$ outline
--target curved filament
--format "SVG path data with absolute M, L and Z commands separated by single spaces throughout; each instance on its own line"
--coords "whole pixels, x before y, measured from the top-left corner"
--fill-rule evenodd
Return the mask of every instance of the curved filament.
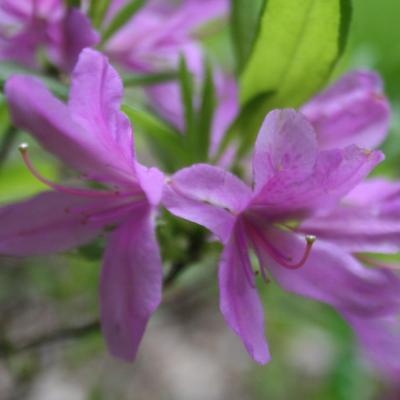
M 67 187 L 63 186 L 51 181 L 40 174 L 31 161 L 28 152 L 29 147 L 27 143 L 23 143 L 18 148 L 27 167 L 30 171 L 34 177 L 36 177 L 39 181 L 57 191 L 74 195 L 90 197 L 118 197 L 122 195 L 116 191 L 99 191 L 86 189 L 74 188 Z M 130 194 L 124 194 L 125 196 Z
M 252 268 L 250 259 L 249 258 L 247 241 L 242 227 L 240 227 L 236 235 L 236 240 L 238 247 L 239 255 L 240 259 L 240 263 L 244 271 L 244 273 L 249 283 L 253 288 L 256 287 L 255 275 Z
M 254 227 L 253 231 L 256 235 L 257 239 L 261 242 L 263 247 L 267 252 L 277 263 L 286 268 L 291 269 L 296 269 L 300 268 L 305 264 L 309 257 L 312 249 L 312 247 L 316 240 L 316 237 L 312 235 L 306 235 L 305 237 L 306 245 L 302 257 L 297 262 L 293 262 L 291 258 L 284 255 L 277 249 Z

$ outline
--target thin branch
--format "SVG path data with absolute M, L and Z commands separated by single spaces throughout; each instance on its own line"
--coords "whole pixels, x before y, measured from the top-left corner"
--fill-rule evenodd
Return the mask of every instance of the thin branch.
M 7 357 L 14 356 L 23 352 L 38 349 L 53 343 L 83 337 L 99 331 L 100 329 L 100 320 L 97 318 L 76 326 L 59 328 L 52 332 L 47 333 L 32 339 L 22 344 L 15 344 L 5 338 L 0 338 L 0 357 Z M 200 259 L 204 245 L 204 231 L 197 231 L 191 238 L 186 254 L 188 254 L 191 264 Z M 173 264 L 169 272 L 165 277 L 163 283 L 164 289 L 169 289 L 187 267 L 189 265 L 183 261 L 179 261 Z
M 47 333 L 33 339 L 32 340 L 20 345 L 16 345 L 4 338 L 0 340 L 0 356 L 3 357 L 13 356 L 23 352 L 43 347 L 56 342 L 73 339 L 78 337 L 82 337 L 98 331 L 100 328 L 100 322 L 96 318 L 95 320 L 87 322 L 81 325 L 73 327 L 67 327 L 58 329 L 53 332 Z

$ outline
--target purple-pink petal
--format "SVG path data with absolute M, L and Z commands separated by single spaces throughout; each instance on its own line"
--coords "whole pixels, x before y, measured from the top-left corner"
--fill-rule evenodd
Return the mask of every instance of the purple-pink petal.
M 284 289 L 297 294 L 330 304 L 336 308 L 361 316 L 379 316 L 386 315 L 398 309 L 400 305 L 400 279 L 392 272 L 385 270 L 375 270 L 364 267 L 357 259 L 334 244 L 317 239 L 306 262 L 302 267 L 295 270 L 288 269 L 279 264 L 268 252 L 259 239 L 253 236 L 252 239 L 261 263 L 269 269 L 274 277 Z M 294 260 L 299 260 L 304 253 L 305 243 L 303 236 L 273 228 L 265 229 L 265 239 L 276 247 L 281 254 Z
M 33 198 L 0 208 L 0 254 L 14 256 L 20 256 L 37 255 L 63 251 L 83 244 L 98 236 L 107 225 L 112 225 L 123 220 L 129 211 L 129 205 L 125 201 L 112 198 L 101 198 L 81 197 L 64 193 L 50 192 L 45 192 Z
M 251 190 L 241 181 L 233 175 L 220 168 L 211 166 L 204 164 L 198 164 L 191 167 L 183 169 L 171 177 L 169 183 L 165 186 L 162 202 L 167 209 L 175 215 L 205 226 L 218 236 L 223 243 L 229 239 L 237 214 L 241 212 L 247 205 L 251 196 Z
M 94 137 L 100 147 L 107 148 L 114 158 L 122 159 L 128 171 L 133 169 L 134 153 L 132 129 L 128 117 L 120 111 L 123 94 L 123 84 L 117 72 L 109 63 L 107 57 L 96 51 L 88 48 L 82 51 L 72 77 L 72 86 L 68 105 L 73 119 Z
M 384 157 L 381 152 L 364 150 L 354 145 L 341 149 L 320 151 L 308 176 L 292 175 L 277 175 L 270 179 L 253 201 L 253 205 L 268 214 L 285 215 L 303 210 L 309 211 L 331 207 L 336 205 L 338 201 L 348 193 L 367 176 Z
M 151 209 L 139 209 L 130 215 L 128 220 L 112 233 L 105 254 L 100 286 L 100 301 L 102 330 L 107 342 L 111 354 L 126 361 L 132 361 L 135 357 L 149 319 L 156 309 L 161 301 L 162 284 L 162 266 L 159 249 L 155 234 L 155 228 Z
M 220 307 L 226 321 L 231 328 L 242 340 L 248 352 L 255 361 L 261 364 L 266 364 L 271 358 L 265 336 L 265 324 L 263 306 L 259 297 L 256 287 L 252 285 L 246 273 L 246 268 L 249 268 L 250 262 L 248 251 L 248 247 L 244 239 L 240 240 L 239 236 L 241 228 L 237 228 L 237 230 L 226 245 L 222 257 L 220 264 L 219 276 L 220 296 Z
M 388 100 L 384 95 L 382 82 L 379 76 L 371 71 L 354 71 L 344 76 L 327 89 L 315 97 L 300 110 L 304 113 L 316 130 L 320 147 L 324 149 L 344 147 L 353 144 L 368 148 L 375 148 L 383 142 L 388 132 L 390 117 L 390 108 Z
M 291 109 L 284 109 L 282 110 L 274 110 L 267 115 L 257 137 L 253 159 L 253 166 L 255 193 L 260 193 L 273 177 L 287 183 L 302 181 L 312 174 L 316 160 L 318 152 L 316 136 L 312 127 L 305 117 L 301 114 Z
M 61 22 L 50 26 L 47 33 L 48 37 L 48 48 L 50 56 L 55 64 L 60 66 L 63 70 L 69 73 L 72 71 L 78 59 L 80 53 L 84 48 L 94 46 L 100 42 L 100 35 L 94 30 L 88 17 L 78 10 L 73 8 L 66 12 L 65 16 Z
M 400 185 L 382 178 L 375 178 L 360 183 L 346 196 L 334 210 L 327 210 L 305 220 L 300 226 L 299 231 L 314 234 L 322 238 L 334 242 L 349 252 L 369 252 L 392 253 L 400 251 Z
M 107 59 L 99 53 L 88 49 L 82 53 L 76 68 L 69 107 L 52 95 L 44 85 L 34 77 L 14 76 L 6 82 L 6 94 L 9 101 L 12 117 L 17 126 L 30 132 L 47 150 L 56 155 L 67 164 L 77 169 L 89 178 L 116 184 L 123 184 L 135 182 L 135 165 L 133 155 L 133 141 L 130 125 L 127 117 L 117 110 L 121 94 L 122 86 L 114 69 L 107 63 Z M 88 71 L 89 66 L 93 69 Z
M 379 371 L 384 378 L 389 378 L 393 383 L 398 384 L 400 375 L 400 320 L 398 314 L 391 315 L 379 318 L 363 318 L 344 313 L 345 317 L 356 333 L 362 347 L 363 352 L 370 360 Z

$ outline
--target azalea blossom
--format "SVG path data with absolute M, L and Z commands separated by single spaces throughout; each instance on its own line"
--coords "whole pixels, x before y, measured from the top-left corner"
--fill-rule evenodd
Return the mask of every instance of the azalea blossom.
M 120 65 L 127 71 L 147 74 L 178 70 L 180 56 L 185 57 L 188 68 L 192 74 L 195 88 L 194 107 L 199 108 L 199 91 L 205 75 L 204 66 L 205 57 L 204 50 L 196 33 L 201 27 L 214 20 L 225 17 L 229 14 L 229 0 L 186 0 L 176 3 L 169 0 L 154 0 L 148 2 L 132 19 L 107 42 L 104 50 L 112 60 Z M 235 80 L 220 69 L 216 69 L 214 78 L 218 103 L 213 119 L 212 130 L 212 142 L 210 153 L 215 154 L 216 149 L 224 133 L 236 116 L 239 109 L 238 92 Z M 184 106 L 182 101 L 179 84 L 175 82 L 168 82 L 150 86 L 145 89 L 152 106 L 166 119 L 180 130 L 185 130 Z M 117 13 L 126 2 L 113 0 L 105 24 Z
M 63 251 L 83 244 L 111 229 L 108 245 L 105 251 L 100 286 L 100 304 L 102 329 L 112 355 L 128 360 L 133 360 L 148 321 L 161 300 L 162 265 L 154 228 L 154 217 L 161 195 L 164 178 L 159 170 L 145 167 L 138 162 L 135 155 L 132 130 L 128 119 L 119 109 L 123 94 L 122 83 L 118 75 L 108 62 L 107 58 L 94 50 L 87 49 L 82 52 L 73 74 L 69 101 L 66 105 L 53 96 L 41 82 L 29 76 L 15 76 L 9 79 L 6 85 L 6 92 L 13 118 L 17 126 L 30 132 L 44 148 L 81 173 L 84 179 L 96 180 L 107 189 L 102 190 L 65 186 L 52 182 L 40 175 L 31 161 L 26 144 L 20 147 L 27 166 L 36 177 L 52 189 L 28 200 L 0 208 L 0 254 L 16 256 L 28 256 Z
M 105 49 L 110 58 L 122 65 L 128 70 L 145 73 L 152 73 L 174 69 L 178 66 L 179 59 L 181 54 L 186 56 L 190 70 L 196 74 L 201 71 L 203 64 L 203 52 L 195 33 L 201 26 L 216 18 L 226 15 L 229 11 L 229 0 L 185 0 L 178 2 L 170 0 L 152 0 L 137 12 L 129 22 L 113 35 L 106 44 Z M 111 4 L 107 17 L 104 23 L 104 29 L 115 15 L 128 1 L 114 0 Z
M 82 49 L 96 44 L 99 40 L 99 36 L 91 26 L 89 19 L 80 11 L 74 8 L 68 9 L 63 0 L 0 0 L 0 60 L 13 61 L 29 67 L 39 68 L 38 55 L 40 48 L 46 48 L 51 61 L 65 71 L 70 72 L 74 66 Z
M 383 84 L 379 75 L 373 71 L 363 70 L 357 70 L 346 74 L 325 90 L 319 93 L 301 108 L 301 112 L 305 115 L 312 124 L 317 133 L 317 137 L 320 148 L 325 149 L 342 147 L 353 144 L 368 148 L 376 148 L 383 142 L 387 135 L 390 119 L 390 105 L 383 92 Z
M 396 262 L 381 261 L 379 254 L 393 254 L 398 253 L 400 240 L 400 184 L 383 178 L 372 178 L 361 183 L 342 199 L 341 203 L 335 209 L 326 211 L 305 221 L 297 230 L 315 234 L 320 238 L 334 243 L 355 256 L 360 261 L 370 267 L 387 271 L 391 270 L 398 274 L 400 270 L 400 264 Z M 384 374 L 385 378 L 392 378 L 396 383 L 400 372 L 400 343 L 398 339 L 400 331 L 400 308 L 386 315 L 373 318 L 343 312 L 342 314 L 353 328 L 363 347 L 364 352 Z
M 352 145 L 337 149 L 320 150 L 316 131 L 302 114 L 290 109 L 274 111 L 268 114 L 257 138 L 253 160 L 254 181 L 252 189 L 233 175 L 220 168 L 202 164 L 183 169 L 171 177 L 168 185 L 164 189 L 163 202 L 169 211 L 178 216 L 205 226 L 215 234 L 224 245 L 219 271 L 220 303 L 221 310 L 228 324 L 241 338 L 251 356 L 259 363 L 269 362 L 270 354 L 264 332 L 265 326 L 262 305 L 257 293 L 255 276 L 248 249 L 253 248 L 259 260 L 260 273 L 268 283 L 270 273 L 285 290 L 329 304 L 347 316 L 374 321 L 397 312 L 400 306 L 400 280 L 392 271 L 385 269 L 369 269 L 346 248 L 334 240 L 335 230 L 325 237 L 307 229 L 307 222 L 321 214 L 337 210 L 345 196 L 359 185 L 383 158 L 382 152 L 368 150 Z M 369 241 L 361 236 L 354 240 L 365 252 Z M 343 219 L 337 223 L 352 225 Z

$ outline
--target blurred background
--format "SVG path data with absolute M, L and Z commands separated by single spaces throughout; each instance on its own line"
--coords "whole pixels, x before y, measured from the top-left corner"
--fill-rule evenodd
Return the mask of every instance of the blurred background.
M 0 258 L 0 400 L 120 400 L 225 400 L 266 399 L 271 400 L 304 399 L 343 400 L 400 399 L 400 389 L 389 385 L 364 359 L 349 327 L 330 307 L 284 293 L 273 283 L 261 288 L 267 317 L 267 330 L 273 361 L 265 367 L 258 366 L 250 360 L 240 341 L 226 326 L 219 312 L 216 276 L 219 249 L 217 244 L 208 258 L 184 272 L 164 293 L 165 301 L 150 323 L 136 362 L 130 366 L 113 359 L 107 354 L 98 325 L 98 289 L 101 242 L 58 256 L 23 259 Z M 393 109 L 391 135 L 384 147 L 387 160 L 377 173 L 399 177 L 400 137 L 400 2 L 396 0 L 354 0 L 353 19 L 347 49 L 332 78 L 352 68 L 374 68 L 382 74 Z M 6 159 L 0 153 L 0 204 L 42 191 L 42 185 L 32 177 L 20 159 L 15 143 L 9 142 L 13 147 Z M 60 173 L 60 166 L 48 155 L 34 146 L 31 153 L 39 153 L 37 166 L 45 176 L 54 177 Z M 223 32 L 209 45 L 213 51 L 228 47 L 227 32 Z M 6 141 L 7 111 L 3 106 L 0 111 L 1 140 Z M 19 137 L 18 142 L 32 140 L 28 137 Z

